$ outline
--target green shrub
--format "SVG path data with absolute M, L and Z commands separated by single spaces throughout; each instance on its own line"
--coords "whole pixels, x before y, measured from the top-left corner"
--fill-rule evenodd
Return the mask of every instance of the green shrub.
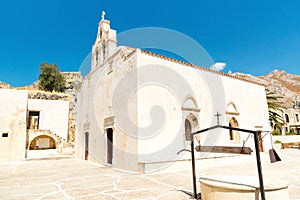
M 286 132 L 286 135 L 296 135 L 295 132 L 291 131 L 290 132 Z
M 281 134 L 280 130 L 273 130 L 272 133 L 272 135 L 281 135 Z
M 277 140 L 273 143 L 276 144 L 280 144 L 282 142 L 279 140 Z
M 53 92 L 53 91 L 60 92 L 64 92 L 65 88 L 65 79 L 64 75 L 60 72 L 59 67 L 55 64 L 44 63 L 40 65 L 39 85 L 39 89 L 46 91 Z

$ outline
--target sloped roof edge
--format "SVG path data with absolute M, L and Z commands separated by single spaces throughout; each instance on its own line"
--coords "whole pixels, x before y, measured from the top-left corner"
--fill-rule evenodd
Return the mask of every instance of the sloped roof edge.
M 267 86 L 263 84 L 258 82 L 246 79 L 229 74 L 228 74 L 221 72 L 217 71 L 201 66 L 200 66 L 186 62 L 182 61 L 172 58 L 158 54 L 141 49 L 141 52 L 148 55 L 159 58 L 175 63 L 181 64 L 185 66 L 190 67 L 204 71 L 211 72 L 209 73 L 214 73 L 223 76 L 228 77 L 239 80 L 247 82 L 258 85 L 266 87 L 264 86 Z

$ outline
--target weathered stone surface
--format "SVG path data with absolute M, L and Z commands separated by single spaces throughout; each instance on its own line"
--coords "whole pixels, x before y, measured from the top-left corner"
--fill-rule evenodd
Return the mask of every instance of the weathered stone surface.
M 0 88 L 6 89 L 10 89 L 13 87 L 8 84 L 0 81 Z
M 29 99 L 35 99 L 52 100 L 69 100 L 69 101 L 71 100 L 71 96 L 67 94 L 62 93 L 58 93 L 52 92 L 54 93 L 48 92 L 37 90 L 29 90 Z

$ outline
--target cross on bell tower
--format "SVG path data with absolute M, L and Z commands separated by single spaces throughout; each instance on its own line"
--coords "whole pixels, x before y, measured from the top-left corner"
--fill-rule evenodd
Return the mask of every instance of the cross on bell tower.
M 220 125 L 220 122 L 219 118 L 221 115 L 221 113 L 220 115 L 218 111 L 216 115 L 213 115 L 217 117 L 217 125 Z
M 116 31 L 110 28 L 110 21 L 104 18 L 106 14 L 104 10 L 103 12 L 102 10 L 101 19 L 98 25 L 98 31 L 97 35 L 96 40 L 92 48 L 92 70 L 93 70 L 105 63 L 106 59 L 112 55 L 115 52 L 117 44 L 116 35 Z
M 103 21 L 106 13 L 104 12 L 106 11 L 102 11 L 102 19 Z

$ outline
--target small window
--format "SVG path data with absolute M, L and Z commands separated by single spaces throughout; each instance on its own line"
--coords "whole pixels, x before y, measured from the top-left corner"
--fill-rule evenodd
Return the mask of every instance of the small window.
M 288 114 L 285 114 L 286 123 L 289 123 L 289 118 Z
M 299 122 L 299 118 L 298 114 L 295 114 L 296 118 L 296 122 Z
M 40 112 L 38 111 L 29 111 L 29 118 L 27 126 L 27 129 L 31 129 L 38 130 L 39 128 L 39 124 Z
M 8 133 L 2 133 L 2 137 L 8 137 Z

